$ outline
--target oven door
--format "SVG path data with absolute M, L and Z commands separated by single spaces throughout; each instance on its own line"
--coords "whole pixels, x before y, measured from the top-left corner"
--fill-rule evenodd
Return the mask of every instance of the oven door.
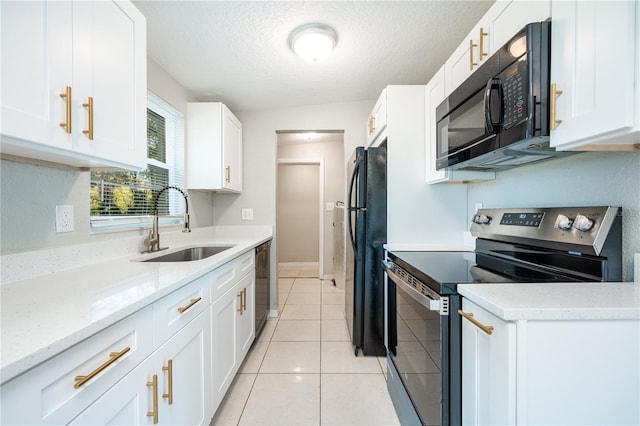
M 442 297 L 422 283 L 409 275 L 401 268 L 390 261 L 384 261 L 387 278 L 388 303 L 387 312 L 387 346 L 389 350 L 389 357 L 406 393 L 423 425 L 435 425 L 448 424 L 448 392 L 442 390 L 448 388 L 448 367 L 443 370 L 443 359 L 446 364 L 446 349 L 443 353 L 443 338 L 448 332 L 448 297 Z M 394 400 L 397 410 L 400 405 Z M 403 417 L 403 413 L 398 413 L 399 417 Z

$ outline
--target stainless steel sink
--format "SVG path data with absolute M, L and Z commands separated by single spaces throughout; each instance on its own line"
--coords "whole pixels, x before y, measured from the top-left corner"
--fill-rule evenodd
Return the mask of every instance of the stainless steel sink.
M 233 247 L 231 244 L 226 246 L 215 246 L 191 247 L 145 260 L 142 262 L 184 262 L 201 260 L 222 252 Z

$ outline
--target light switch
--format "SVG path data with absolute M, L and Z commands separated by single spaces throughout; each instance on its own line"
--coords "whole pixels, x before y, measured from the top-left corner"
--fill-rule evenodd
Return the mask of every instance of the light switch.
M 253 209 L 251 208 L 243 208 L 241 212 L 241 220 L 253 220 Z

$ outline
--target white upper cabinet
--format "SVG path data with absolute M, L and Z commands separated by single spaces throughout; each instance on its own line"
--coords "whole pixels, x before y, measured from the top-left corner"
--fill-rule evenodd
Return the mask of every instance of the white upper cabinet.
M 132 3 L 124 1 L 74 2 L 37 1 L 33 2 L 2 2 L 2 153 L 80 167 L 110 167 L 137 170 L 146 166 L 146 20 Z
M 242 189 L 242 124 L 224 104 L 217 102 L 187 103 L 187 185 L 189 189 L 239 193 Z
M 550 0 L 535 1 L 519 0 L 498 0 L 487 12 L 445 63 L 445 73 L 446 95 L 450 94 L 507 41 L 528 23 L 544 21 L 550 17 Z
M 385 87 L 373 108 L 367 122 L 367 141 L 366 145 L 370 146 L 378 144 L 384 139 L 378 137 L 387 125 L 387 90 Z
M 551 118 L 551 145 L 559 149 L 595 150 L 600 149 L 638 149 L 640 145 L 640 46 L 637 39 L 640 35 L 640 8 L 636 0 L 624 1 L 554 1 L 552 5 Z
M 426 180 L 428 183 L 449 182 L 465 182 L 481 180 L 489 180 L 495 178 L 495 172 L 453 171 L 443 169 L 439 170 L 436 169 L 437 148 L 436 141 L 437 137 L 436 110 L 437 106 L 446 98 L 445 79 L 445 70 L 443 65 L 436 73 L 426 86 L 425 100 L 426 122 Z

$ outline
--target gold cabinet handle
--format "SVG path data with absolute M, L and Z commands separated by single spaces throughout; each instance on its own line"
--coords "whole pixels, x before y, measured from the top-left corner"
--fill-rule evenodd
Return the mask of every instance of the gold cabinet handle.
M 243 295 L 242 297 L 243 293 L 241 290 L 236 296 L 240 298 L 239 307 L 237 308 L 237 312 L 239 312 L 241 316 L 242 314 L 243 316 Z
M 173 377 L 172 360 L 168 360 L 167 365 L 162 367 L 162 370 L 167 372 L 168 374 L 168 393 L 163 393 L 162 397 L 168 399 L 168 405 L 172 405 L 173 401 Z
M 473 67 L 477 65 L 478 65 L 473 59 L 473 48 L 478 46 L 475 42 L 474 44 L 472 39 L 470 39 L 469 41 L 470 49 L 469 47 L 470 66 L 470 70 L 473 70 Z
M 68 134 L 72 133 L 72 91 L 70 86 L 66 86 L 65 93 L 61 93 L 59 96 L 65 100 L 66 106 L 65 111 L 66 109 L 66 122 L 60 124 L 61 127 L 65 128 L 65 132 Z
M 83 103 L 82 106 L 88 109 L 88 124 L 89 130 L 83 130 L 83 134 L 87 135 L 89 140 L 94 140 L 94 118 L 93 120 L 94 114 L 93 97 L 88 97 L 88 103 Z
M 225 179 L 227 183 L 230 183 L 230 165 L 229 165 L 225 167 L 226 174 L 226 178 Z
M 245 287 L 242 292 L 243 296 L 242 301 L 242 307 L 243 311 L 246 311 L 246 293 L 247 289 Z
M 122 351 L 118 352 L 111 352 L 108 360 L 98 367 L 93 371 L 87 375 L 83 375 L 75 376 L 74 380 L 76 381 L 74 388 L 78 389 L 109 366 L 115 362 L 125 354 L 130 351 L 131 347 L 125 347 Z
M 153 375 L 152 381 L 146 383 L 146 387 L 152 387 L 153 393 L 153 411 L 148 411 L 147 414 L 148 417 L 153 417 L 153 423 L 156 424 L 158 423 L 158 382 L 157 384 L 158 379 L 158 375 Z
M 561 95 L 564 92 L 556 89 L 556 83 L 552 83 L 551 86 L 550 112 L 550 130 L 555 130 L 558 124 L 562 124 L 562 120 L 556 118 L 556 111 L 557 113 L 556 104 L 557 96 Z
M 486 326 L 482 324 L 479 322 L 474 318 L 472 313 L 467 313 L 462 310 L 458 310 L 459 315 L 463 316 L 465 318 L 475 325 L 487 334 L 490 335 L 493 333 L 494 327 L 492 326 Z
M 177 309 L 180 314 L 182 314 L 193 306 L 197 303 L 202 300 L 202 297 L 198 297 L 198 298 L 191 299 L 189 303 L 185 306 L 184 307 L 180 307 Z
M 480 30 L 479 45 L 479 61 L 480 59 L 481 61 L 484 56 L 489 56 L 487 55 L 489 54 L 484 52 L 484 37 L 488 35 L 488 33 L 483 31 L 485 30 L 481 26 Z
M 375 129 L 375 116 L 373 115 L 371 115 L 368 122 L 369 125 L 368 134 L 371 135 L 374 133 Z

